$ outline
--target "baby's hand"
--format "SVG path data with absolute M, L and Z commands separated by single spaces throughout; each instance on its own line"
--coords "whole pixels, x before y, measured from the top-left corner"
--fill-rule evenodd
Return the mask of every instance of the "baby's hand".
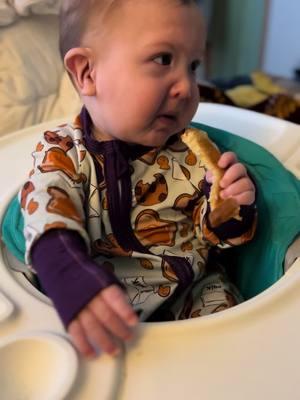
M 111 285 L 100 292 L 94 297 L 69 325 L 67 329 L 73 340 L 75 345 L 81 354 L 90 358 L 97 354 L 93 346 L 100 348 L 103 351 L 116 356 L 120 351 L 120 347 L 119 340 L 124 341 L 130 340 L 133 336 L 132 328 L 136 326 L 138 322 L 138 318 L 128 301 L 123 290 L 116 285 Z
M 239 205 L 250 205 L 254 202 L 255 198 L 255 187 L 252 181 L 248 176 L 247 171 L 244 165 L 238 162 L 236 155 L 232 152 L 224 152 L 221 156 L 217 165 L 221 168 L 226 169 L 223 177 L 220 182 L 221 189 L 220 194 L 221 198 L 225 199 L 231 197 L 235 199 Z M 212 174 L 208 171 L 206 178 L 208 182 L 212 182 Z

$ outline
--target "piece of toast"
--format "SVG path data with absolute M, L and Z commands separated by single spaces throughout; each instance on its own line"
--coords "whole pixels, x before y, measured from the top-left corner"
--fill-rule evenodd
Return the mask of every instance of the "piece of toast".
M 209 138 L 206 132 L 193 128 L 188 128 L 181 136 L 182 141 L 190 148 L 192 152 L 200 157 L 203 164 L 206 169 L 211 171 L 213 176 L 213 180 L 208 201 L 209 200 L 211 212 L 209 216 L 209 220 L 212 227 L 217 227 L 222 223 L 233 217 L 238 218 L 239 214 L 239 206 L 233 198 L 229 198 L 224 201 L 220 196 L 220 182 L 224 174 L 224 170 L 218 166 L 218 163 L 221 153 Z

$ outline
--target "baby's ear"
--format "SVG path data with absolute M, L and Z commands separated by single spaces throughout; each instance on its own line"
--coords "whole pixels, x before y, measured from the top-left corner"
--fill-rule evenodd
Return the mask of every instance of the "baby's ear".
M 92 72 L 92 51 L 88 48 L 71 48 L 66 54 L 64 58 L 64 63 L 65 67 L 71 76 L 72 80 L 78 91 L 81 95 L 86 96 L 93 96 L 96 92 L 96 88 L 95 83 Z

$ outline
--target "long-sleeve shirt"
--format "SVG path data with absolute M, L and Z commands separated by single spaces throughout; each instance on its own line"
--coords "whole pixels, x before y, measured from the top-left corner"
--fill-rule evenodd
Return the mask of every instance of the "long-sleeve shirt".
M 208 189 L 205 180 L 205 169 L 200 159 L 185 146 L 178 135 L 171 137 L 165 146 L 158 148 L 127 144 L 118 140 L 103 142 L 96 141 L 92 135 L 92 121 L 85 108 L 75 122 L 44 133 L 33 154 L 34 166 L 29 178 L 19 195 L 25 221 L 26 259 L 37 270 L 43 286 L 54 302 L 66 326 L 87 302 L 100 290 L 113 283 L 119 283 L 125 287 L 134 307 L 138 310 L 141 319 L 145 319 L 167 299 L 186 288 L 205 273 L 205 266 L 209 248 L 214 245 L 224 248 L 246 242 L 252 238 L 255 228 L 255 206 L 241 207 L 241 220 L 231 220 L 214 230 L 210 228 L 207 218 L 209 207 L 207 196 Z

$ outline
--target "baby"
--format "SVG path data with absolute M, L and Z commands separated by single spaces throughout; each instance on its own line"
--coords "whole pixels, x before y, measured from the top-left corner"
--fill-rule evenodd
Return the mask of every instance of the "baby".
M 213 245 L 222 248 L 243 243 L 253 237 L 256 221 L 255 188 L 244 167 L 233 152 L 223 153 L 217 165 L 225 171 L 220 183 L 222 199 L 233 198 L 239 206 L 239 216 L 213 228 L 209 221 L 210 208 L 208 200 L 212 176 L 205 168 L 199 156 L 188 149 L 181 139 L 181 134 L 188 126 L 198 106 L 199 98 L 196 74 L 204 53 L 205 30 L 201 12 L 195 0 L 66 0 L 62 2 L 61 17 L 60 47 L 65 66 L 84 104 L 81 113 L 74 122 L 44 133 L 33 154 L 34 166 L 29 179 L 20 192 L 19 198 L 25 222 L 26 260 L 37 274 L 44 289 L 53 302 L 66 328 L 79 351 L 87 357 L 95 356 L 98 348 L 107 353 L 118 354 L 122 342 L 131 339 L 138 321 L 189 318 L 209 314 L 229 307 L 239 302 L 239 295 L 220 268 L 207 268 L 208 251 Z

